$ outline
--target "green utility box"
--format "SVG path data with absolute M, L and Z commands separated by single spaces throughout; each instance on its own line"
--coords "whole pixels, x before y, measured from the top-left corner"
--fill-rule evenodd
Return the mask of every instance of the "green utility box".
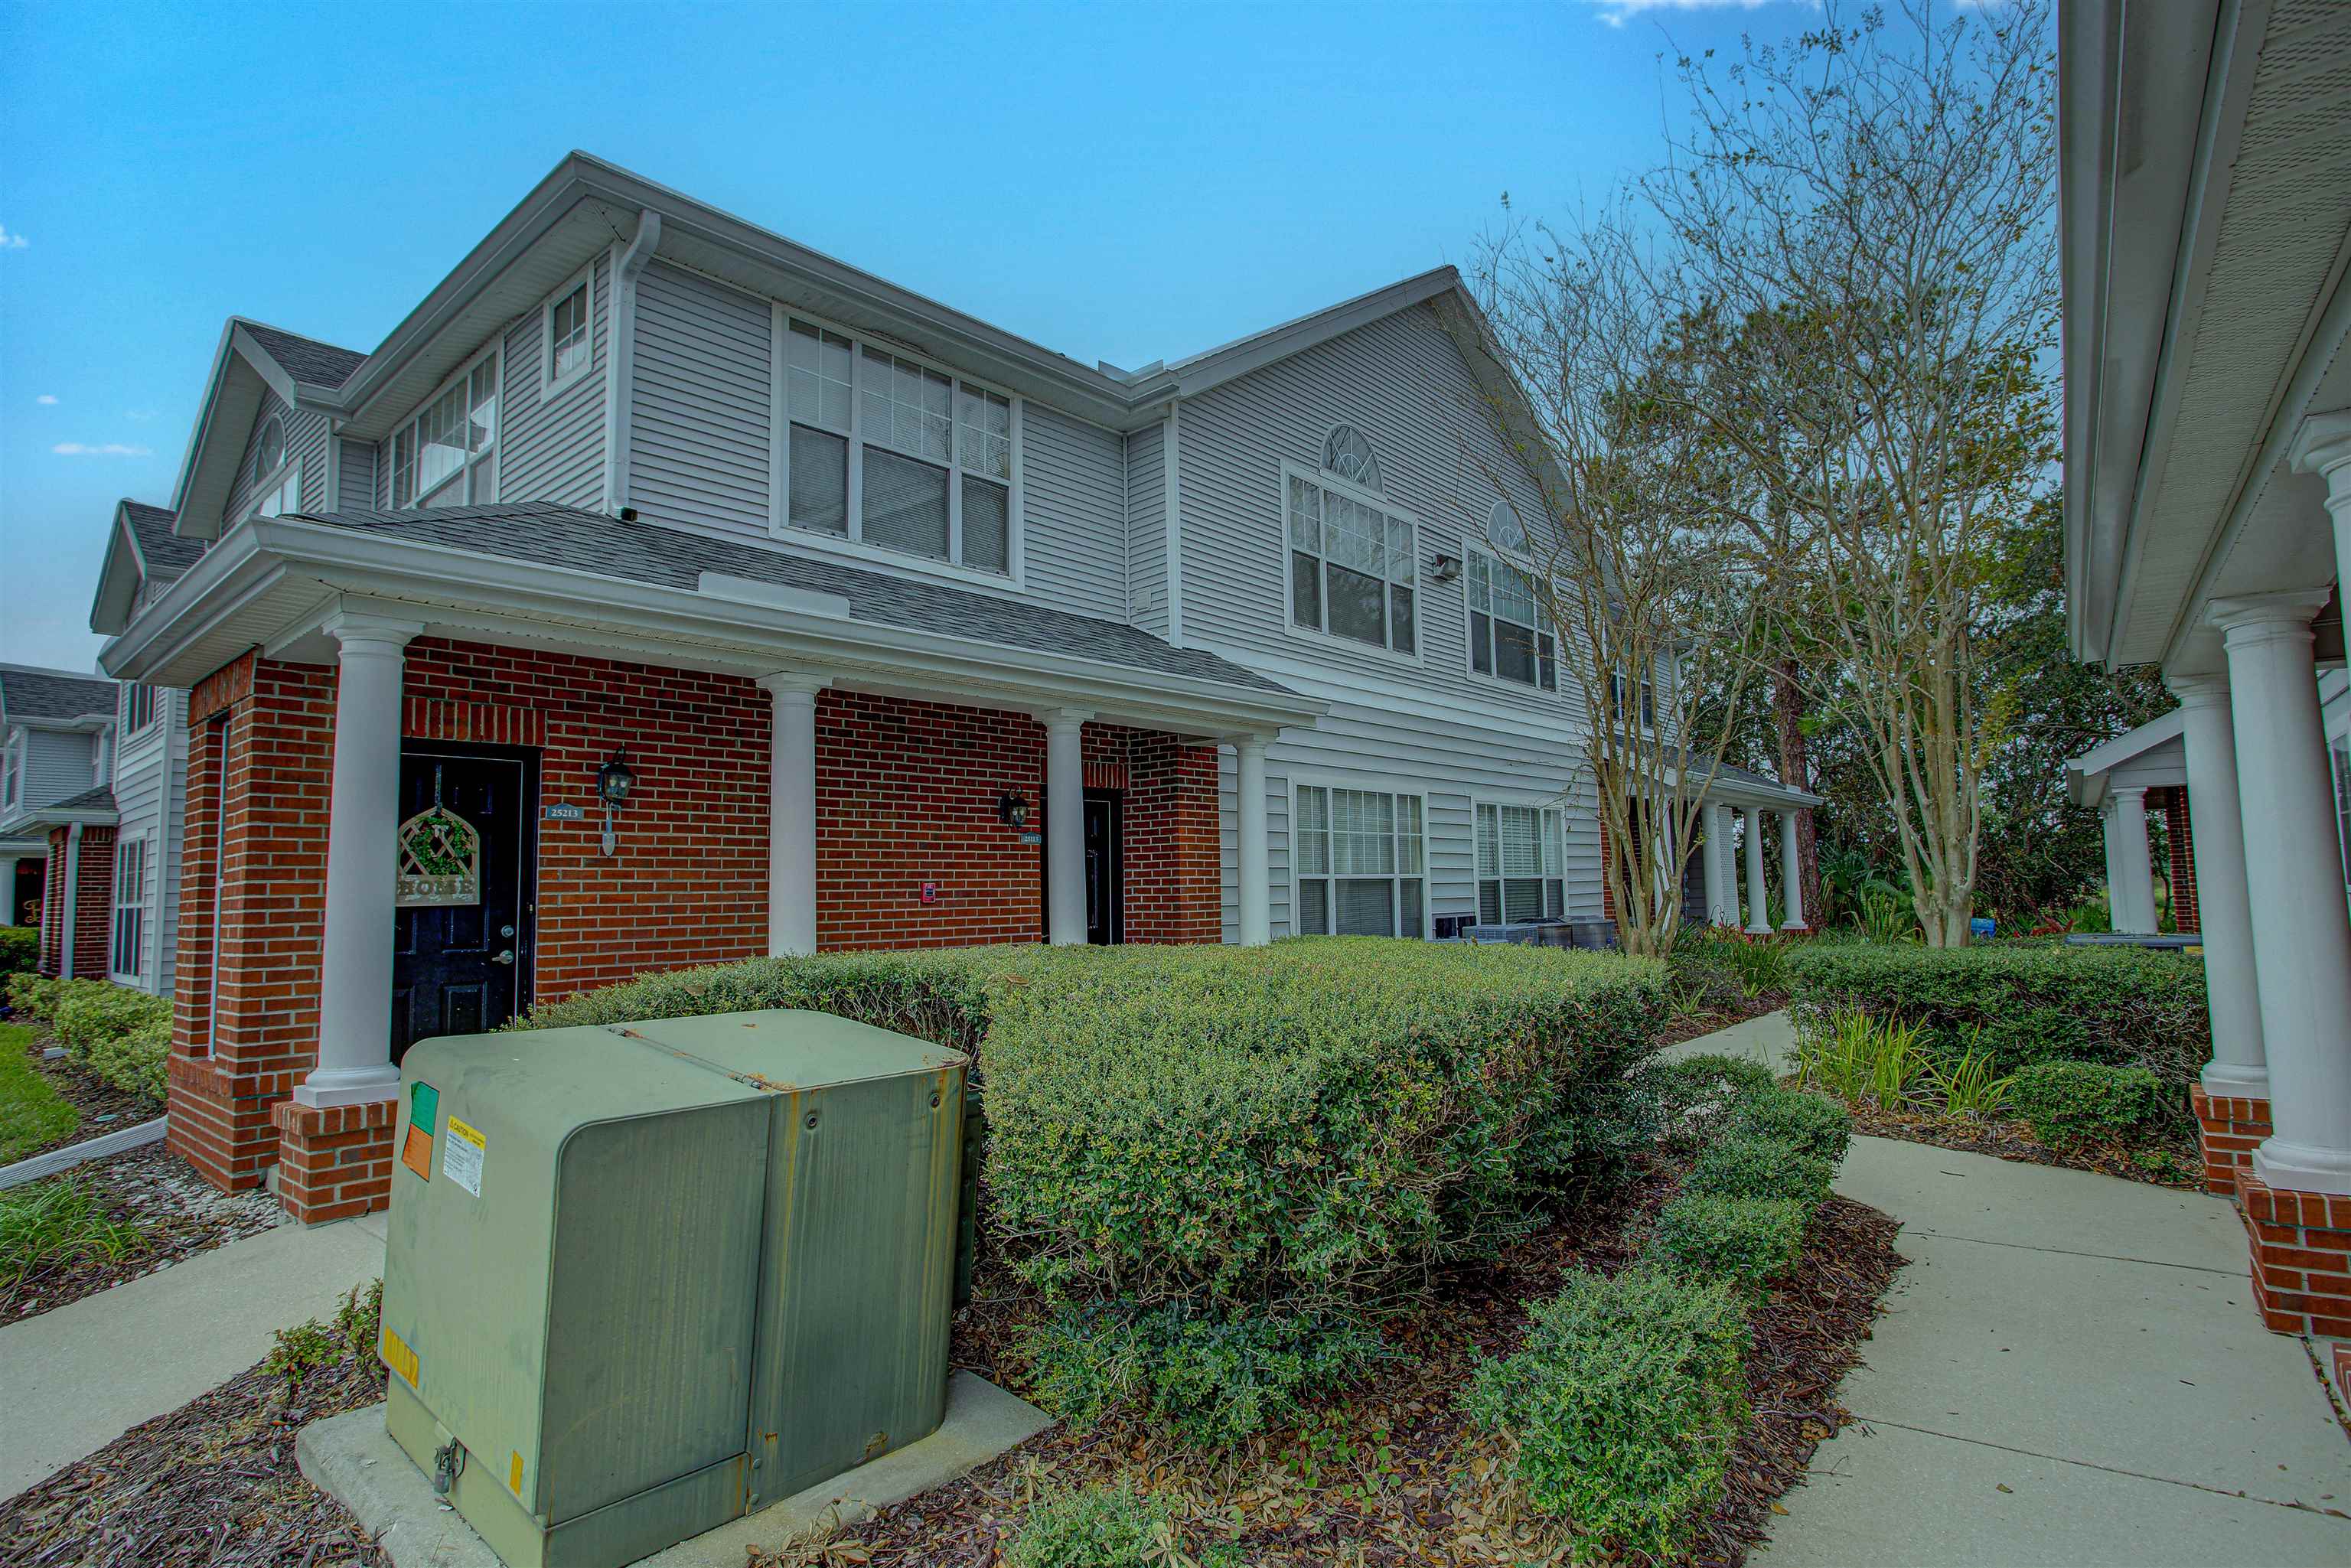
M 395 1144 L 382 1321 L 390 1434 L 511 1568 L 613 1568 L 781 1499 L 931 1433 L 943 1419 L 958 1205 L 966 1058 L 957 1052 L 822 1013 L 771 1011 L 423 1040 L 406 1052 Z

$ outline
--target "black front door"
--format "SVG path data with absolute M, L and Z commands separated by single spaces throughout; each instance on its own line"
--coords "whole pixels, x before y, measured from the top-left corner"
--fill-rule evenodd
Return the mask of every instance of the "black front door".
M 1116 790 L 1087 790 L 1084 801 L 1084 838 L 1088 942 L 1096 945 L 1115 945 L 1123 941 L 1122 797 Z
M 396 910 L 392 1044 L 395 1064 L 413 1041 L 439 1035 L 474 1033 L 501 1026 L 529 1002 L 533 932 L 537 781 L 536 754 L 507 748 L 451 747 L 404 750 L 401 767 L 402 873 Z

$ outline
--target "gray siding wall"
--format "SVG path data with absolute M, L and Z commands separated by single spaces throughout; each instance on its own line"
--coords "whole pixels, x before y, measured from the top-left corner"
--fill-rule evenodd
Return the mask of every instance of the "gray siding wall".
M 1166 521 L 1165 472 L 1165 425 L 1155 425 L 1132 433 L 1127 438 L 1126 470 L 1128 587 L 1128 614 L 1133 625 L 1163 638 L 1167 631 Z
M 1022 404 L 1023 571 L 1028 593 L 1040 601 L 1081 613 L 1123 621 L 1128 613 L 1125 549 L 1124 488 L 1128 477 L 1123 436 L 1030 401 Z
M 263 402 L 247 434 L 239 471 L 223 514 L 224 526 L 233 524 L 253 501 L 267 475 L 257 472 L 255 465 L 259 434 L 271 416 L 283 420 L 288 454 L 301 460 L 301 504 L 304 509 L 327 509 L 326 449 L 329 436 L 328 417 L 319 412 L 291 409 L 273 392 L 264 392 Z
M 603 505 L 604 425 L 608 380 L 610 256 L 601 256 L 594 264 L 592 329 L 593 362 L 590 372 L 552 398 L 542 395 L 546 385 L 544 308 L 535 305 L 505 329 L 497 493 L 503 500 L 538 500 L 600 509 Z M 388 506 L 389 471 L 379 489 Z
M 1427 578 L 1427 564 L 1438 552 L 1459 556 L 1465 537 L 1479 540 L 1500 479 L 1526 516 L 1540 511 L 1539 493 L 1483 419 L 1475 382 L 1429 307 L 1413 307 L 1183 402 L 1178 423 L 1185 641 L 1251 662 L 1251 653 L 1305 663 L 1336 680 L 1451 705 L 1462 702 L 1524 716 L 1531 726 L 1554 727 L 1580 717 L 1580 700 L 1472 675 L 1468 667 L 1466 578 L 1440 585 Z M 1281 459 L 1317 470 L 1325 434 L 1342 421 L 1366 434 L 1383 467 L 1387 499 L 1419 520 L 1418 664 L 1343 641 L 1292 635 L 1286 627 Z
M 165 688 L 156 690 L 156 720 L 145 729 L 121 740 L 113 789 L 120 818 L 118 842 L 142 836 L 147 843 L 148 880 L 139 987 L 153 994 L 168 994 L 172 979 L 186 780 L 186 691 Z
M 771 311 L 768 303 L 721 284 L 657 263 L 647 267 L 638 282 L 629 500 L 649 521 L 760 543 L 769 539 L 769 438 Z
M 366 508 L 374 506 L 377 488 L 377 446 L 371 443 L 350 440 L 340 440 L 340 494 L 333 503 L 336 509 Z
M 23 730 L 23 772 L 16 816 L 25 809 L 42 807 L 90 789 L 99 782 L 95 769 L 96 750 L 92 737 L 85 734 L 29 728 Z
M 1477 910 L 1473 804 L 1482 801 L 1567 808 L 1567 911 L 1572 917 L 1600 917 L 1602 902 L 1596 813 L 1579 751 L 1571 747 L 1364 706 L 1338 705 L 1312 731 L 1289 730 L 1268 750 L 1267 772 L 1270 923 L 1273 936 L 1290 935 L 1291 869 L 1289 827 L 1292 786 L 1296 781 L 1424 795 L 1430 918 Z M 1228 747 L 1220 758 L 1223 916 L 1227 941 L 1238 940 L 1238 798 L 1235 758 Z

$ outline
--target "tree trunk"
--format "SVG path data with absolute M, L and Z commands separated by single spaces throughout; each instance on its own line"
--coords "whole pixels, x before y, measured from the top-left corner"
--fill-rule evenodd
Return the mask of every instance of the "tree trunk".
M 1782 782 L 1794 789 L 1810 789 L 1809 745 L 1801 725 L 1805 710 L 1794 657 L 1783 656 L 1775 666 L 1772 695 Z M 1808 925 L 1820 930 L 1823 912 L 1818 841 L 1813 810 L 1807 807 L 1796 815 L 1800 883 Z

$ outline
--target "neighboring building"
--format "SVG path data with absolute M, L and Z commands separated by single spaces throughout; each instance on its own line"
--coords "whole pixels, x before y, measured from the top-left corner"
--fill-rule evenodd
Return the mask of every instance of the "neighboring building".
M 8 891 L 10 925 L 37 918 L 42 934 L 39 963 L 42 972 L 103 978 L 107 967 L 115 810 L 110 792 L 118 684 L 106 678 L 29 666 L 0 664 L 0 888 Z
M 642 971 L 767 953 L 1006 940 L 1259 942 L 1295 930 L 1434 937 L 1479 920 L 1600 916 L 1599 834 L 1577 779 L 1581 715 L 1554 637 L 1510 585 L 1495 542 L 1540 499 L 1479 410 L 1488 395 L 1456 340 L 1479 323 L 1447 267 L 1187 360 L 1130 371 L 1077 362 L 581 154 L 560 165 L 370 355 L 236 319 L 224 331 L 171 510 L 190 565 L 158 594 L 132 594 L 120 545 L 93 619 L 118 676 L 189 693 L 171 1140 L 217 1183 L 247 1186 L 276 1164 L 287 1207 L 312 1219 L 381 1205 L 397 1058 L 414 1037 L 492 1026 L 527 1005 Z M 1813 799 L 1749 780 L 1750 810 L 1802 807 Z
M 2231 8 L 2206 0 L 2098 0 L 2060 13 L 2068 602 L 2074 652 L 2111 666 L 2158 664 L 2182 704 L 2176 716 L 2215 1051 L 2197 1098 L 2210 1186 L 2234 1194 L 2250 1226 L 2254 1301 L 2269 1327 L 2351 1341 L 2351 915 L 2346 911 L 2343 596 L 2351 568 L 2351 313 L 2343 263 L 2351 247 L 2351 8 L 2300 2 Z M 2135 858 L 2121 845 L 2128 882 L 2144 873 L 2144 838 Z M 2116 764 L 2158 758 L 2147 746 Z

